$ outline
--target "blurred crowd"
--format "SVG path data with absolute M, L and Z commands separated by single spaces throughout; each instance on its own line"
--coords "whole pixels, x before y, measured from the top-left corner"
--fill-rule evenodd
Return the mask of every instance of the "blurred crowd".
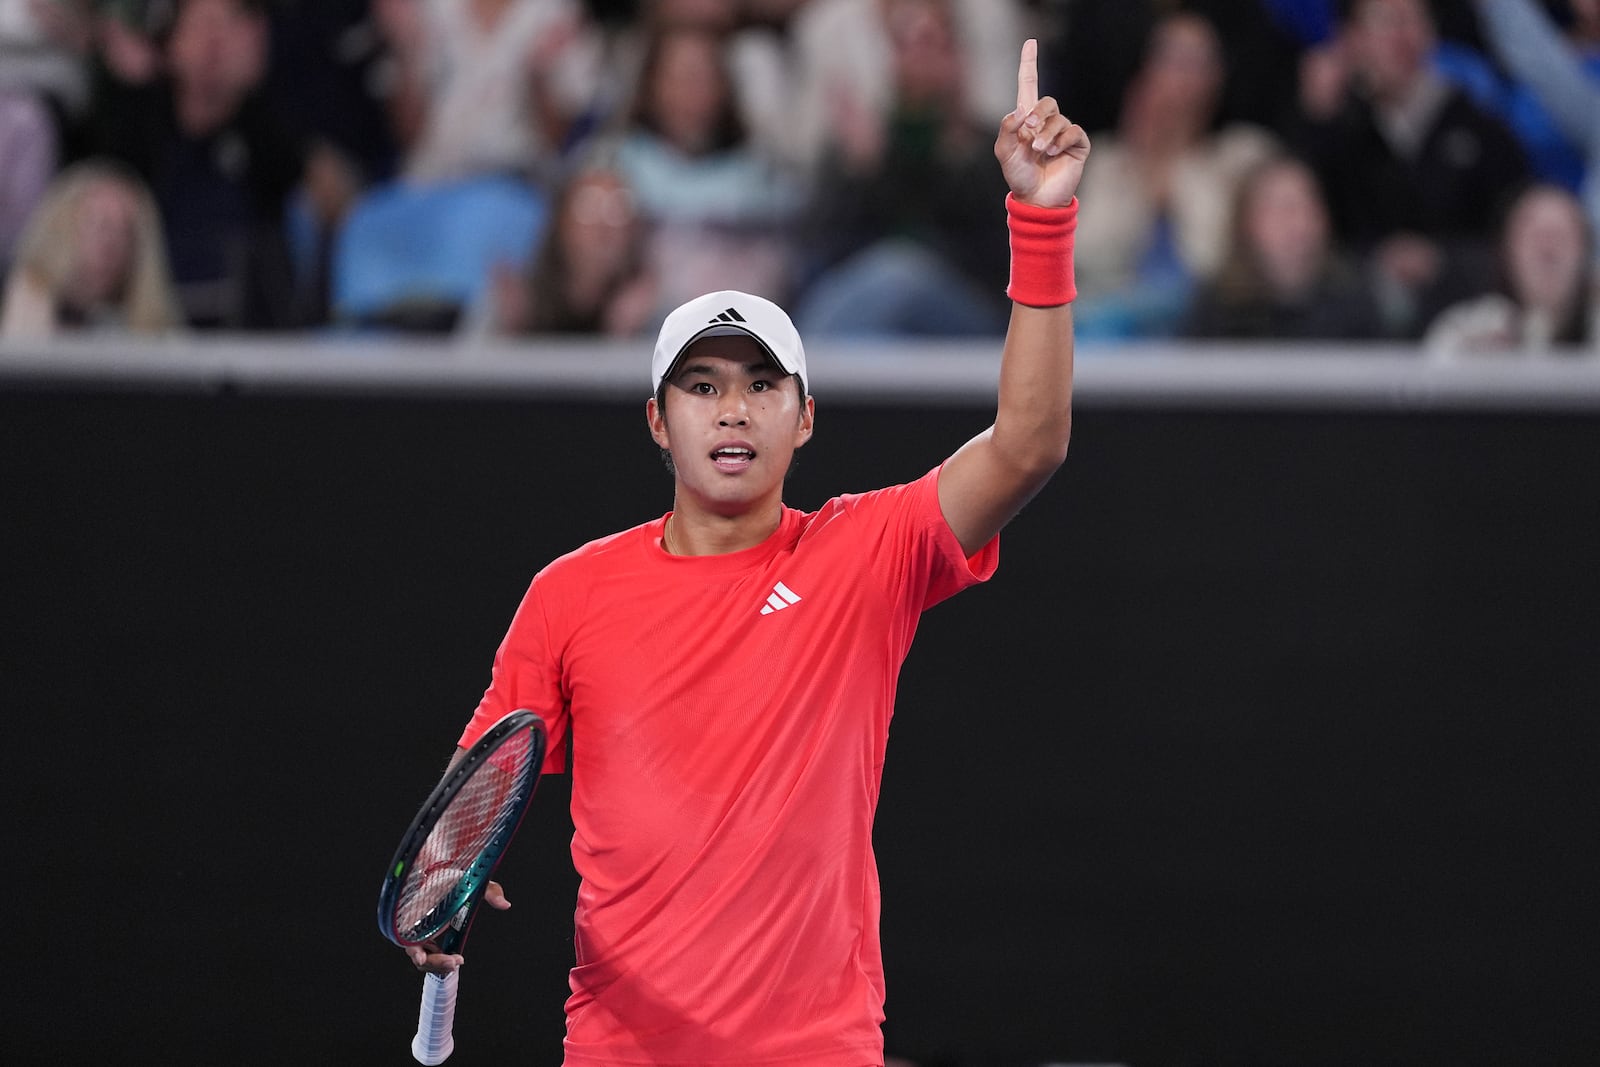
M 1039 37 L 1042 86 L 1090 133 L 1094 149 L 1079 195 L 1077 332 L 1095 340 L 1166 338 L 1420 342 L 1429 352 L 1573 352 L 1600 344 L 1593 237 L 1600 222 L 1600 0 L 561 0 L 0 0 L 0 336 L 41 337 L 67 331 L 398 331 L 440 334 L 649 336 L 676 303 L 712 288 L 741 288 L 783 302 L 809 337 L 998 336 L 1007 322 L 1005 186 L 991 149 L 999 118 L 1014 106 L 1018 44 Z

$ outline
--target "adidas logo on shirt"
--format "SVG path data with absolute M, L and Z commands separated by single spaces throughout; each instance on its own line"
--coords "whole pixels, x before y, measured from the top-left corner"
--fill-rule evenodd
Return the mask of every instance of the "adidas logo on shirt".
M 729 308 L 711 320 L 708 320 L 709 324 L 727 323 L 736 322 L 743 323 L 747 321 L 735 308 Z
M 766 604 L 761 609 L 760 614 L 764 616 L 783 610 L 801 601 L 801 597 L 780 581 L 775 585 L 772 593 L 767 597 Z

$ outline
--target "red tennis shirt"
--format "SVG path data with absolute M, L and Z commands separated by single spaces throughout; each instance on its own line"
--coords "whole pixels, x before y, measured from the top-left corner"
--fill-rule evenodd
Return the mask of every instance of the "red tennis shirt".
M 940 512 L 936 470 L 910 484 L 834 499 L 812 514 L 785 508 L 777 531 L 752 549 L 719 556 L 680 557 L 660 546 L 665 517 L 595 542 L 553 562 L 535 577 L 495 658 L 492 681 L 459 743 L 466 747 L 503 714 L 524 706 L 542 715 L 551 732 L 546 772 L 564 770 L 566 733 L 572 735 L 572 855 L 580 880 L 564 1055 L 568 1067 L 627 1064 L 852 1067 L 881 1063 L 884 980 L 879 943 L 879 888 L 871 835 L 899 670 L 923 610 L 994 573 L 998 538 L 968 559 Z

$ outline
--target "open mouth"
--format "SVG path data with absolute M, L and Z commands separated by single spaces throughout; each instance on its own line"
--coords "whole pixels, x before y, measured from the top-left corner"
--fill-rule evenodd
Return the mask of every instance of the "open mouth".
M 717 448 L 710 455 L 714 465 L 718 470 L 733 473 L 749 468 L 755 457 L 754 451 L 748 447 L 731 445 Z

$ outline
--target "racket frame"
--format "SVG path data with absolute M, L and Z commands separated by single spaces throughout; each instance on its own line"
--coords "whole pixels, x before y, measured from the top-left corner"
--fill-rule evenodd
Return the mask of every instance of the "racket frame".
M 542 719 L 531 711 L 519 710 L 509 713 L 488 729 L 443 776 L 410 824 L 388 866 L 380 892 L 377 917 L 382 934 L 401 948 L 433 942 L 446 954 L 457 952 L 465 939 L 474 910 L 524 816 L 539 780 L 547 745 L 547 733 Z M 434 908 L 408 931 L 397 931 L 394 920 L 399 897 L 412 863 L 448 806 L 482 764 L 491 759 L 506 741 L 522 730 L 532 731 L 529 775 L 517 803 L 517 811 L 468 868 L 450 899 Z

